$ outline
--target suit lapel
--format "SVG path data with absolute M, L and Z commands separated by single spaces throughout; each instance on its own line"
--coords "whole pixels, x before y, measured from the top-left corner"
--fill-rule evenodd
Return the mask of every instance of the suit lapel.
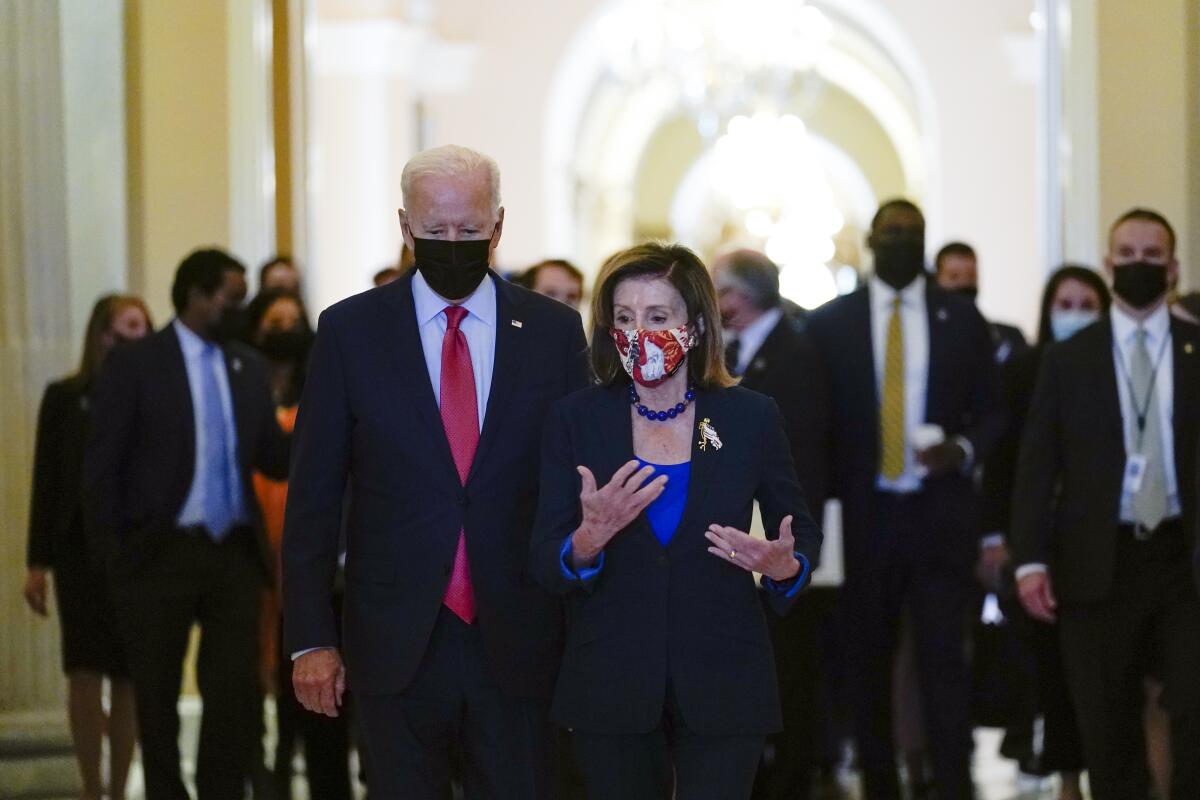
M 1184 459 L 1196 445 L 1197 409 L 1200 402 L 1200 342 L 1199 329 L 1172 319 L 1171 324 L 1173 359 L 1173 414 L 1174 450 L 1177 476 L 1182 480 Z
M 934 389 L 943 386 L 947 377 L 944 371 L 948 361 L 948 351 L 947 346 L 949 342 L 951 315 L 944 301 L 928 282 L 926 292 L 928 343 L 928 356 L 925 421 L 942 419 L 940 396 Z
M 468 484 L 474 478 L 495 442 L 515 386 L 520 384 L 526 359 L 521 357 L 524 350 L 523 337 L 530 335 L 523 327 L 517 327 L 513 322 L 521 322 L 519 311 L 524 299 L 501 277 L 492 271 L 497 306 L 495 321 L 495 351 L 490 390 L 479 442 L 468 478 Z
M 1109 438 L 1109 451 L 1115 453 L 1118 461 L 1122 462 L 1119 468 L 1124 469 L 1123 462 L 1126 456 L 1125 439 L 1125 421 L 1122 413 L 1118 378 L 1114 361 L 1114 340 L 1111 322 L 1106 319 L 1099 332 L 1095 344 L 1090 351 L 1090 362 L 1084 366 L 1084 375 L 1095 374 L 1097 382 L 1097 395 L 1094 399 L 1098 406 L 1099 419 L 1108 421 L 1108 427 L 1101 432 Z
M 224 357 L 237 438 L 237 449 L 240 467 L 252 463 L 252 448 L 250 423 L 252 410 L 248 405 L 249 400 L 246 389 L 245 364 L 242 356 L 223 347 Z
M 770 368 L 773 363 L 782 336 L 781 329 L 788 321 L 782 316 L 769 333 L 759 348 L 754 354 L 742 378 L 742 384 L 752 388 Z
M 164 386 L 169 396 L 167 400 L 168 407 L 179 408 L 185 411 L 178 430 L 183 440 L 188 468 L 188 481 L 195 466 L 196 448 L 195 411 L 182 346 L 172 323 L 164 333 L 162 341 L 163 346 Z
M 707 423 L 720 434 L 722 423 L 719 396 L 709 391 L 697 389 L 695 402 L 695 422 L 692 430 L 691 447 L 691 467 L 685 507 L 676 530 L 668 544 L 668 549 L 676 549 L 698 541 L 708 543 L 703 537 L 687 537 L 682 532 L 689 530 L 693 519 L 707 494 L 707 489 L 720 464 L 721 452 L 710 443 L 701 449 L 701 425 Z
M 397 380 L 394 395 L 403 395 L 399 387 L 408 386 L 412 388 L 407 393 L 423 423 L 421 427 L 428 431 L 435 457 L 457 484 L 459 480 L 437 403 L 437 395 L 431 383 L 417 322 L 412 290 L 412 273 L 383 289 L 382 300 L 391 307 L 393 313 L 385 315 L 386 322 L 387 348 L 393 353 Z

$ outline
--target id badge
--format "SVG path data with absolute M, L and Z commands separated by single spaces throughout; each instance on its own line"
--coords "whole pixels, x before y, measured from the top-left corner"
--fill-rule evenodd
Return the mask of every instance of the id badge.
M 1132 454 L 1128 456 L 1124 477 L 1123 492 L 1133 495 L 1139 494 L 1145 476 L 1147 465 L 1147 458 L 1141 454 Z

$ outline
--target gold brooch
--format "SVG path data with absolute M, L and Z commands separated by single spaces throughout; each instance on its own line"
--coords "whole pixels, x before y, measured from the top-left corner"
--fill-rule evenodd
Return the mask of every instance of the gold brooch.
M 709 418 L 705 418 L 699 422 L 698 427 L 700 434 L 700 439 L 698 444 L 701 451 L 706 451 L 708 443 L 711 443 L 715 451 L 721 449 L 722 443 L 717 432 L 713 426 Z

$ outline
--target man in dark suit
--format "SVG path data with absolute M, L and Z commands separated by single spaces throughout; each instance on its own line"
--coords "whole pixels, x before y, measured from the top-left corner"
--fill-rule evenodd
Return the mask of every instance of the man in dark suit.
M 946 244 L 937 253 L 934 264 L 938 285 L 943 289 L 960 293 L 975 302 L 979 291 L 977 255 L 971 246 L 963 242 L 954 241 Z M 988 322 L 995 349 L 995 359 L 998 364 L 1004 364 L 1015 355 L 1028 350 L 1028 343 L 1020 329 L 1014 326 L 997 322 Z
M 1200 432 L 1200 328 L 1170 317 L 1166 304 L 1167 287 L 1178 273 L 1174 233 L 1164 217 L 1143 208 L 1123 214 L 1112 228 L 1105 265 L 1113 283 L 1114 299 L 1109 320 L 1095 324 L 1046 352 L 1023 435 L 1013 496 L 1012 531 L 1020 599 L 1031 615 L 1046 622 L 1058 620 L 1064 665 L 1079 721 L 1091 789 L 1096 800 L 1147 797 L 1140 730 L 1141 680 L 1151 651 L 1164 684 L 1163 702 L 1169 718 L 1172 757 L 1171 798 L 1200 798 L 1200 602 L 1189 564 L 1195 546 L 1197 437 Z
M 810 315 L 807 330 L 822 353 L 832 383 L 832 494 L 842 500 L 846 579 L 842 591 L 848 644 L 856 672 L 856 732 L 867 798 L 899 798 L 900 792 L 892 742 L 891 703 L 892 669 L 901 614 L 906 610 L 912 625 L 922 705 L 936 781 L 942 798 L 971 798 L 970 758 L 972 745 L 968 716 L 969 677 L 963 650 L 963 614 L 968 601 L 979 536 L 978 503 L 970 474 L 975 461 L 984 457 L 1003 429 L 988 326 L 969 300 L 931 285 L 924 271 L 924 220 L 919 208 L 906 200 L 884 203 L 873 220 L 867 244 L 874 253 L 875 273 L 866 287 L 828 303 Z
M 719 256 L 711 263 L 724 329 L 727 369 L 741 380 L 741 385 L 772 397 L 780 408 L 800 483 L 812 512 L 818 519 L 826 496 L 830 401 L 828 380 L 819 351 L 803 331 L 803 321 L 786 314 L 779 291 L 779 268 L 763 253 L 742 249 Z M 815 764 L 821 760 L 830 722 L 821 702 L 828 694 L 827 655 L 819 646 L 820 634 L 829 623 L 838 592 L 832 587 L 814 587 L 789 615 L 767 614 L 776 658 L 785 730 L 771 737 L 756 784 L 755 797 L 806 797 Z
M 397 281 L 335 305 L 322 315 L 299 415 L 284 537 L 285 642 L 295 658 L 293 683 L 304 706 L 334 716 L 345 684 L 354 690 L 370 763 L 368 779 L 372 796 L 440 799 L 449 791 L 451 751 L 461 753 L 467 798 L 539 798 L 552 796 L 555 735 L 547 713 L 563 645 L 561 604 L 529 581 L 526 568 L 536 504 L 542 427 L 551 402 L 587 384 L 586 344 L 579 314 L 562 304 L 510 284 L 488 269 L 503 224 L 498 171 L 492 159 L 465 148 L 448 145 L 418 154 L 404 167 L 401 230 L 418 268 Z M 352 499 L 347 532 L 344 634 L 340 650 L 330 598 L 346 482 Z
M 118 618 L 126 644 L 134 686 L 148 798 L 174 800 L 189 797 L 180 776 L 177 703 L 190 628 L 197 622 L 203 630 L 197 676 L 204 704 L 195 782 L 201 799 L 242 798 L 255 751 L 254 738 L 260 715 L 257 660 L 258 599 L 270 573 L 266 544 L 252 490 L 252 468 L 282 479 L 287 473 L 287 441 L 277 424 L 266 367 L 251 350 L 229 342 L 241 265 L 220 250 L 198 250 L 182 260 L 171 293 L 177 316 L 168 327 L 141 341 L 113 351 L 101 372 L 95 392 L 92 437 L 84 459 L 85 514 L 93 547 L 111 575 Z

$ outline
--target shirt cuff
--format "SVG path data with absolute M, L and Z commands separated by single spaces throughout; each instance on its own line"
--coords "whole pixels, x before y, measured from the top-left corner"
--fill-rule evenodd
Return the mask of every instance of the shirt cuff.
M 795 596 L 804 585 L 811 569 L 809 561 L 803 554 L 798 552 L 794 554 L 800 565 L 799 572 L 791 578 L 784 581 L 777 582 L 765 575 L 762 578 L 762 584 L 765 589 L 778 594 L 782 594 L 785 598 L 790 599 Z
M 602 550 L 593 566 L 581 568 L 577 571 L 573 569 L 568 562 L 572 549 L 573 533 L 567 536 L 560 551 L 560 564 L 563 575 L 569 580 L 582 582 L 589 580 L 599 574 L 604 564 L 604 554 Z
M 1019 581 L 1023 578 L 1028 575 L 1048 572 L 1047 564 L 1039 563 L 1029 563 L 1021 566 L 1016 569 L 1014 575 L 1016 580 Z
M 973 445 L 967 437 L 958 434 L 952 441 L 960 447 L 964 453 L 964 462 L 961 468 L 964 473 L 969 473 L 974 469 L 975 461 L 975 450 Z
M 335 649 L 331 647 L 315 647 L 313 648 L 309 648 L 298 651 L 291 654 L 291 660 L 294 661 L 303 655 L 321 650 Z
M 981 550 L 993 547 L 1002 546 L 1006 543 L 1005 535 L 1000 532 L 995 532 L 986 535 L 981 538 L 979 544 Z

